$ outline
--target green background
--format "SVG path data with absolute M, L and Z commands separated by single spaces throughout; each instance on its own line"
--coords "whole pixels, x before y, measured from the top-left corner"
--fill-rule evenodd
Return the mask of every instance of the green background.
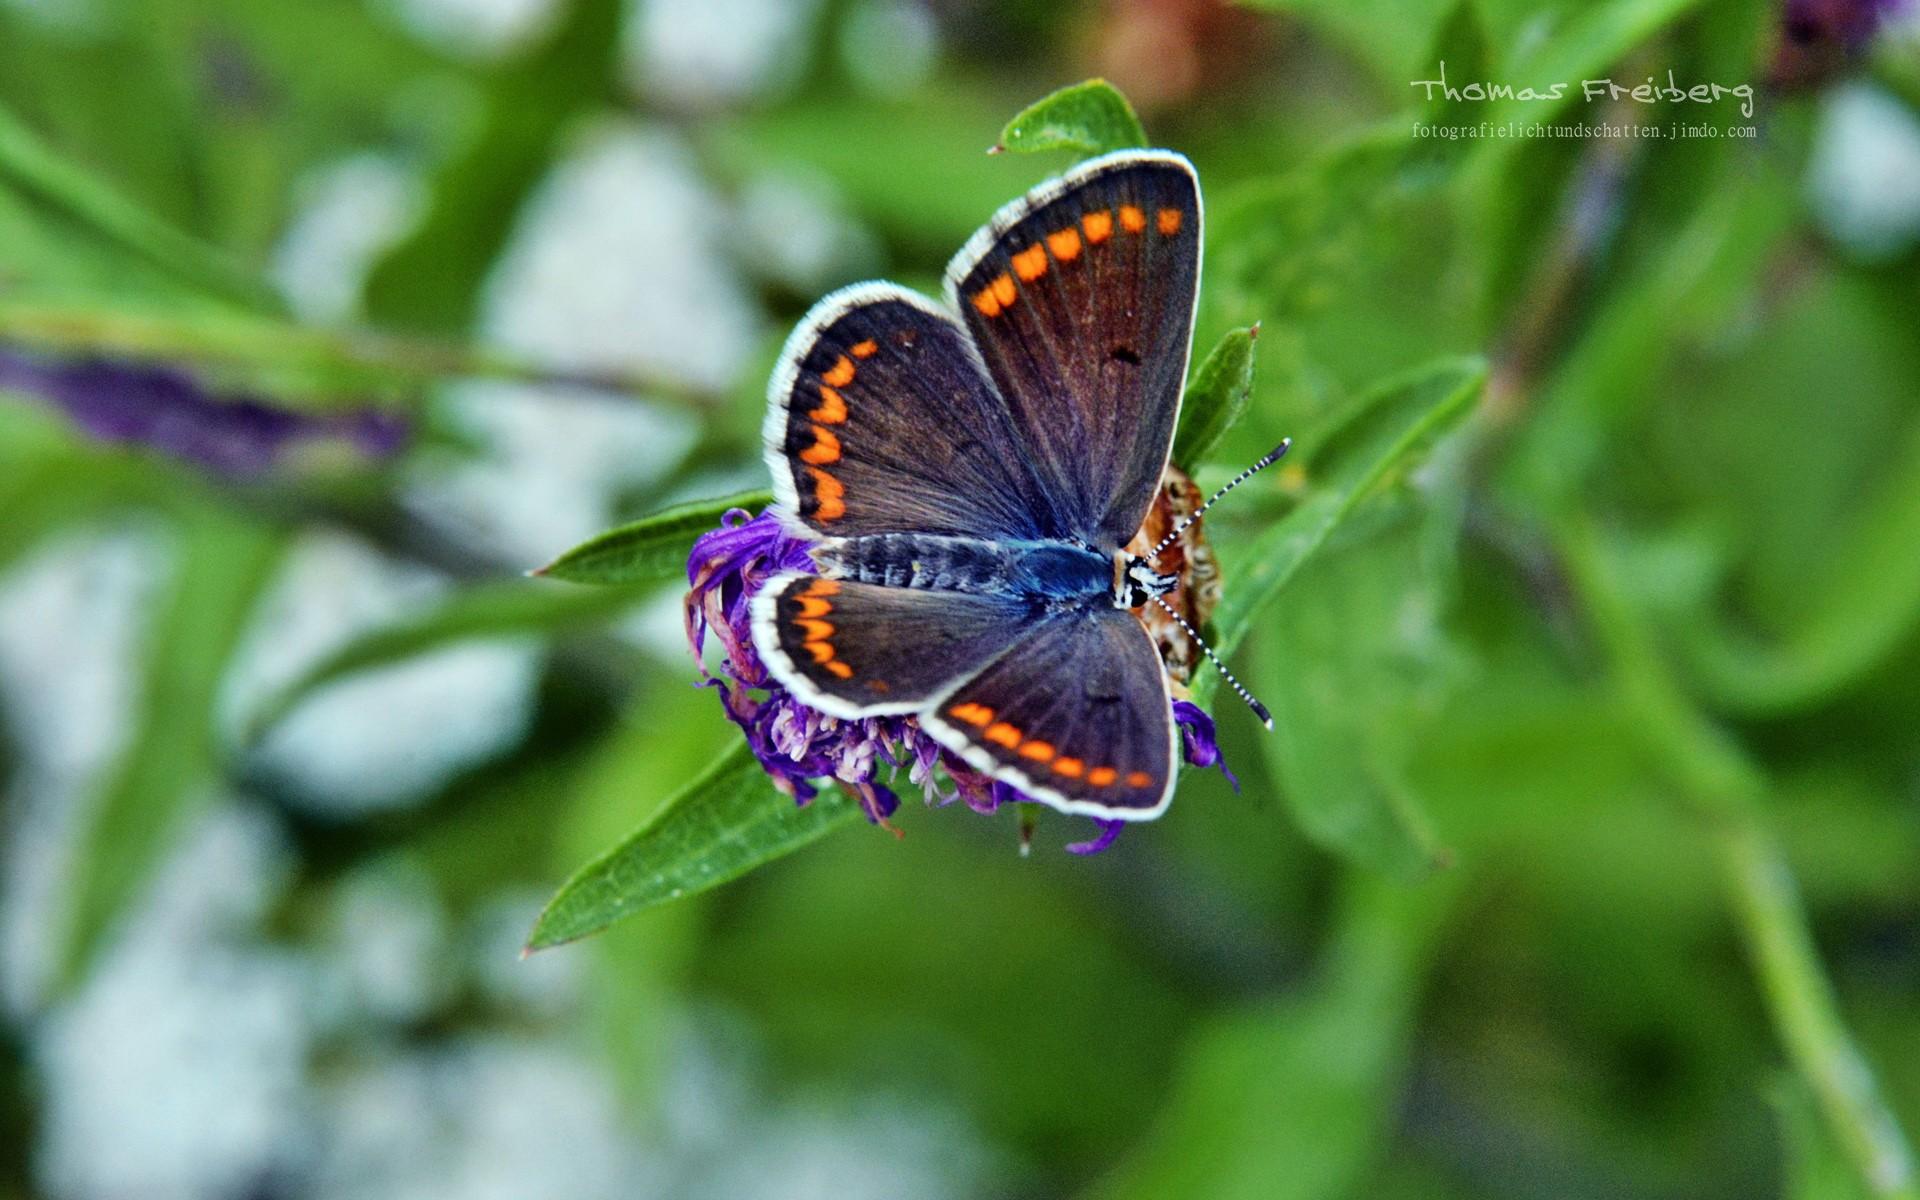
M 98 443 L 24 388 L 0 398 L 0 673 L 4 675 L 0 1196 L 1836 1197 L 1916 1194 L 1900 1128 L 1920 1119 L 1920 186 L 1920 52 L 1910 31 L 1789 73 L 1780 9 L 1714 0 L 1253 5 L 940 3 L 459 5 L 348 0 L 0 3 L 0 353 L 183 366 L 207 390 L 308 414 L 391 409 L 415 434 L 392 459 L 312 445 L 247 478 L 220 477 L 150 446 Z M 1212 486 L 1290 434 L 1297 451 L 1210 518 L 1241 674 L 1277 716 L 1269 735 L 1228 695 L 1211 702 L 1242 790 L 1190 771 L 1170 812 L 1091 860 L 1060 853 L 1086 826 L 1046 813 L 1024 859 L 1015 816 L 904 806 L 901 841 L 853 821 L 721 888 L 645 910 L 586 942 L 514 958 L 544 899 L 738 742 L 679 644 L 672 554 L 609 590 L 520 577 L 604 525 L 765 484 L 757 447 L 765 379 L 787 330 L 825 290 L 876 274 L 935 292 L 944 261 L 995 208 L 1112 134 L 987 156 L 1016 112 L 1057 88 L 1103 74 L 1131 99 L 1151 141 L 1188 154 L 1206 191 L 1207 245 L 1196 354 L 1259 321 L 1247 411 L 1192 469 Z M 379 756 L 309 713 L 307 754 L 271 748 L 306 706 L 461 704 L 450 655 L 508 652 L 518 713 L 466 747 L 429 722 Z M 374 618 L 317 645 L 288 613 L 357 605 L 316 546 L 409 579 Z M 1734 104 L 1585 102 L 1577 81 L 1667 73 L 1758 91 L 1751 121 Z M 1573 83 L 1564 103 L 1424 99 L 1442 59 L 1450 82 Z M 377 183 L 310 240 L 327 185 L 359 161 Z M 1606 122 L 1641 136 L 1528 137 L 1530 128 Z M 77 720 L 106 730 L 68 763 L 60 730 Z M 492 394 L 512 396 L 519 442 L 484 417 Z M 233 1025 L 195 998 L 258 996 Z M 108 545 L 138 585 L 85 566 Z M 384 798 L 346 803 L 330 766 Z M 263 676 L 263 646 L 308 646 Z M 207 857 L 234 828 L 252 858 Z

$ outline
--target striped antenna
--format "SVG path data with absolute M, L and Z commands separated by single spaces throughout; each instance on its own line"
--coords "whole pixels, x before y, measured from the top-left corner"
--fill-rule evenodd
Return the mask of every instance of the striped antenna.
M 1284 456 L 1290 447 L 1291 438 L 1286 438 L 1268 454 L 1223 486 L 1197 510 L 1180 519 L 1158 545 L 1143 556 L 1150 561 L 1154 559 L 1175 541 L 1195 521 L 1232 490 Z
M 1162 597 L 1157 595 L 1149 598 L 1177 622 L 1200 648 L 1226 681 L 1270 731 L 1274 727 L 1270 711 L 1247 690 L 1227 668 L 1192 625 Z

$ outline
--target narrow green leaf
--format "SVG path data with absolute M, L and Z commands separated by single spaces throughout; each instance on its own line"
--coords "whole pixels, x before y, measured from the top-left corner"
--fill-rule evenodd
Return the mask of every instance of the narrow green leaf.
M 1088 155 L 1148 146 L 1145 130 L 1125 97 L 1104 80 L 1096 78 L 1060 89 L 1023 110 L 1005 126 L 994 149 L 1024 153 L 1064 149 Z
M 141 694 L 131 741 L 110 771 L 102 793 L 90 809 L 74 868 L 60 961 L 63 985 L 77 984 L 114 919 L 146 883 L 175 836 L 212 791 L 217 766 L 213 720 L 217 692 L 247 619 L 280 556 L 281 537 L 223 512 L 200 509 L 183 520 L 172 594 L 149 636 Z
M 860 807 L 837 789 L 827 788 L 803 808 L 774 789 L 748 748 L 741 742 L 705 773 L 676 794 L 626 840 L 580 870 L 561 887 L 540 916 L 528 940 L 528 950 L 543 949 L 584 937 L 645 908 L 705 891 L 807 845 L 837 829 L 861 820 Z
M 0 108 L 0 187 L 11 188 L 66 216 L 71 222 L 206 292 L 261 311 L 276 311 L 279 302 L 270 289 L 217 251 L 184 234 L 54 152 L 10 112 Z
M 1785 1144 L 1783 1200 L 1866 1200 L 1871 1195 L 1833 1139 L 1831 1132 L 1823 1123 L 1811 1088 L 1800 1078 L 1783 1072 L 1769 1094 L 1779 1122 Z
M 437 608 L 415 618 L 372 631 L 350 641 L 316 663 L 269 698 L 247 724 L 246 742 L 256 740 L 318 689 L 343 677 L 408 660 L 460 642 L 520 635 L 543 634 L 606 621 L 638 601 L 633 589 L 583 589 L 548 587 L 524 581 L 478 586 L 455 594 Z
M 738 508 L 757 513 L 773 501 L 770 493 L 755 491 L 717 499 L 688 502 L 605 532 L 563 553 L 551 563 L 533 573 L 539 576 L 583 584 L 620 585 L 661 581 L 685 571 L 690 550 L 699 536 L 716 528 L 727 511 Z
M 1173 460 L 1189 470 L 1204 461 L 1216 444 L 1244 415 L 1250 401 L 1254 374 L 1255 344 L 1260 328 L 1256 325 L 1231 331 L 1223 337 L 1194 373 L 1184 395 L 1179 427 L 1174 444 Z
M 508 239 L 523 204 L 563 148 L 562 137 L 575 116 L 606 103 L 615 78 L 623 7 L 619 0 L 577 0 L 563 9 L 562 23 L 543 48 L 503 68 L 487 91 L 475 134 L 459 155 L 443 165 L 432 182 L 432 207 L 413 234 L 378 263 L 365 287 L 367 313 L 382 325 L 456 335 L 469 328 L 483 279 Z
M 1294 462 L 1306 465 L 1311 489 L 1297 508 L 1251 546 L 1243 567 L 1229 579 L 1214 621 L 1218 631 L 1217 652 L 1225 656 L 1246 636 L 1254 621 L 1364 497 L 1391 475 L 1411 469 L 1426 446 L 1466 415 L 1485 378 L 1485 367 L 1479 359 L 1447 359 L 1386 382 L 1361 397 L 1326 433 L 1309 432 L 1295 441 Z M 1208 670 L 1197 677 L 1196 692 L 1210 692 L 1217 674 Z

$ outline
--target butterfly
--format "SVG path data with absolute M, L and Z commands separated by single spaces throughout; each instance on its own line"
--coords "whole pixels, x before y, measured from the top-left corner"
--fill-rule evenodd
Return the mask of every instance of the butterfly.
M 975 769 L 1061 811 L 1111 820 L 1149 820 L 1166 810 L 1174 789 L 1179 752 L 1166 671 L 1136 609 L 1171 590 L 1176 580 L 1123 550 L 1143 524 L 1168 463 L 1189 360 L 1200 269 L 1202 205 L 1196 172 L 1181 154 L 1158 151 L 1121 151 L 1090 160 L 1003 207 L 948 264 L 944 305 L 888 282 L 856 284 L 821 299 L 790 336 L 771 380 L 763 441 L 779 508 L 806 531 L 819 572 L 776 575 L 754 598 L 750 617 L 755 646 L 774 677 L 806 704 L 844 719 L 910 713 L 930 736 Z

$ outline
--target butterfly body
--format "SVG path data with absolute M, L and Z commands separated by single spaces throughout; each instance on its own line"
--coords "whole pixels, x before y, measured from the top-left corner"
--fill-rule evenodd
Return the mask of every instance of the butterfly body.
M 1047 539 L 999 540 L 919 534 L 883 534 L 852 539 L 825 547 L 814 555 L 824 572 L 853 581 L 893 587 L 924 588 L 1023 598 L 1040 604 L 1075 601 L 1094 602 L 1111 597 L 1114 588 L 1112 559 L 1086 547 Z
M 888 283 L 857 285 L 823 299 L 791 336 L 770 386 L 765 442 L 780 509 L 810 538 L 818 572 L 775 576 L 753 599 L 754 643 L 774 676 L 810 706 L 842 718 L 906 713 L 969 766 L 1061 810 L 1120 820 L 1156 817 L 1172 798 L 1177 746 L 1167 679 L 1158 651 L 1133 609 L 1173 587 L 1173 578 L 1122 551 L 1141 526 L 1168 463 L 1189 353 L 1199 268 L 1200 196 L 1191 164 L 1171 152 L 1136 151 L 1097 158 L 1001 209 L 949 265 L 945 306 Z

